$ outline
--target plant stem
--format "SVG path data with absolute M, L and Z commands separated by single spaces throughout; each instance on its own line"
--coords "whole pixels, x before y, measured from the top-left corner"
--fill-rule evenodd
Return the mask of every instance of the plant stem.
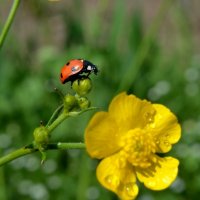
M 83 110 L 77 111 L 73 111 L 67 112 L 63 111 L 50 125 L 47 125 L 46 128 L 48 129 L 49 133 L 49 134 L 63 121 L 67 118 L 73 116 L 71 117 L 77 116 L 87 111 L 97 109 L 96 107 L 90 107 L 88 108 Z M 55 111 L 56 113 L 59 108 Z M 54 114 L 53 115 L 52 116 L 54 119 L 54 115 L 53 117 Z M 49 120 L 52 121 L 51 119 Z M 47 123 L 49 124 L 49 122 Z
M 8 32 L 11 25 L 13 21 L 18 7 L 20 3 L 20 0 L 14 0 L 7 19 L 2 30 L 2 32 L 0 36 L 0 50 L 1 48 L 2 47 Z
M 4 168 L 0 168 L 0 187 L 1 185 L 0 194 L 0 199 L 7 199 L 6 187 L 5 180 L 5 175 Z M 0 155 L 2 155 L 2 152 L 0 148 Z
M 63 112 L 58 116 L 59 117 L 54 120 L 56 121 L 52 121 L 54 122 L 49 126 L 47 128 L 49 132 L 49 134 L 63 121 L 69 116 L 69 113 Z
M 57 149 L 61 150 L 72 149 L 81 149 L 85 148 L 85 144 L 83 143 L 59 143 L 61 142 L 57 143 Z
M 79 163 L 79 164 L 81 163 L 78 174 L 78 179 L 76 187 L 76 200 L 86 200 L 88 199 L 86 195 L 85 196 L 85 191 L 86 191 L 90 184 L 90 179 L 91 181 L 90 177 L 92 176 L 91 171 L 88 167 L 88 163 L 90 158 L 88 157 L 86 153 L 83 153 L 80 159 L 77 164 Z
M 54 112 L 48 122 L 46 126 L 47 126 L 47 127 L 51 125 L 51 124 L 56 118 L 59 114 L 63 108 L 63 104 L 59 106 Z
M 5 164 L 17 158 L 40 150 L 35 145 L 31 144 L 30 144 L 26 146 L 10 153 L 0 158 L 0 166 Z M 45 127 L 48 129 L 49 134 L 63 121 L 68 117 L 71 116 L 76 116 L 86 111 L 96 109 L 95 107 L 89 107 L 91 108 L 83 109 L 85 110 L 66 112 L 64 111 L 48 126 Z M 46 146 L 45 150 L 55 150 L 55 149 L 59 150 L 77 148 L 85 148 L 85 144 L 83 143 L 50 143 Z M 56 112 L 60 109 L 58 108 L 55 112 Z
M 31 144 L 29 145 L 27 145 L 27 146 L 14 151 L 0 158 L 0 166 L 1 166 L 15 159 L 31 153 L 38 151 L 38 149 L 33 147 L 35 146 Z M 85 148 L 85 144 L 83 143 L 62 143 L 58 142 L 60 143 L 52 143 L 48 144 L 46 149 L 44 150 L 58 150 L 75 149 L 81 149 Z
M 37 151 L 37 150 L 33 148 L 28 148 L 24 147 L 22 148 L 21 148 L 10 153 L 0 158 L 0 166 L 5 164 L 19 157 L 32 153 L 36 151 Z
M 162 22 L 169 9 L 174 2 L 175 4 L 175 1 L 173 0 L 165 0 L 167 1 L 162 1 L 158 13 L 155 17 L 150 27 L 139 48 L 133 60 L 131 61 L 130 66 L 127 70 L 120 82 L 118 92 L 120 91 L 129 89 L 134 81 L 136 76 L 146 57 L 148 53 L 152 43 L 152 41 L 156 36 L 158 32 L 159 27 L 162 25 Z

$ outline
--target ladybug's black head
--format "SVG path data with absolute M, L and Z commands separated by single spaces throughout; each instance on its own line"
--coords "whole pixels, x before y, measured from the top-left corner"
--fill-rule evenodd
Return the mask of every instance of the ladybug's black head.
M 93 71 L 96 76 L 98 72 L 98 69 L 94 64 Z
M 97 65 L 95 65 L 90 62 L 86 60 L 84 60 L 83 63 L 84 67 L 88 72 L 92 72 L 96 75 L 98 72 L 98 68 L 95 66 Z

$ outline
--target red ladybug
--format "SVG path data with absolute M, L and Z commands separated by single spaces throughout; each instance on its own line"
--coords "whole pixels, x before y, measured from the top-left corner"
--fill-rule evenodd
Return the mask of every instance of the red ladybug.
M 93 64 L 90 62 L 86 60 L 80 59 L 73 59 L 66 63 L 61 70 L 60 79 L 63 84 L 70 81 L 72 82 L 83 77 L 88 77 L 92 71 L 95 75 L 96 75 L 98 71 L 97 67 Z M 85 72 L 86 76 L 82 74 L 84 74 Z

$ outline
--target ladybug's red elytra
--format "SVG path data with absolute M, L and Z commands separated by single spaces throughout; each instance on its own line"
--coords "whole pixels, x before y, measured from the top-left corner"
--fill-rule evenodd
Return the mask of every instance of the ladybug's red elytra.
M 87 78 L 92 72 L 96 75 L 98 72 L 98 70 L 96 66 L 90 62 L 86 60 L 82 59 L 73 59 L 71 60 L 65 64 L 61 70 L 60 79 L 63 84 L 70 81 L 72 82 L 85 76 L 85 75 L 83 75 L 85 72 Z

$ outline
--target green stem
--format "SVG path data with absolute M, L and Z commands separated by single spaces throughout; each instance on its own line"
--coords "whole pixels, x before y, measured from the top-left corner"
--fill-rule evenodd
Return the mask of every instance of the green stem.
M 32 153 L 38 150 L 32 148 L 28 148 L 22 147 L 24 148 L 21 148 L 6 155 L 0 158 L 0 166 L 5 164 L 19 157 Z
M 129 69 L 126 72 L 121 80 L 121 82 L 119 86 L 119 91 L 126 90 L 131 87 L 132 84 L 134 80 L 148 53 L 152 43 L 153 38 L 157 35 L 158 31 L 159 28 L 162 23 L 165 16 L 167 12 L 171 6 L 175 1 L 173 0 L 164 0 L 166 1 L 162 1 L 158 13 L 155 17 L 149 29 L 147 34 L 144 38 L 133 60 L 131 61 Z
M 19 157 L 35 152 L 39 150 L 36 145 L 30 144 L 11 153 L 0 158 L 0 166 L 5 164 Z M 63 121 L 68 117 L 71 116 L 76 116 L 86 111 L 96 109 L 95 107 L 91 107 L 80 111 L 76 111 L 66 112 L 64 111 L 48 126 L 45 127 L 48 129 L 49 134 Z M 51 144 L 47 144 L 45 150 L 58 149 L 62 150 L 63 149 L 81 148 L 85 148 L 85 144 L 83 143 L 56 143 Z
M 0 48 L 2 47 L 8 32 L 11 25 L 13 21 L 18 7 L 20 2 L 20 0 L 14 0 L 13 4 L 10 11 L 7 19 L 4 25 L 2 32 L 0 36 Z
M 56 121 L 52 121 L 54 122 L 49 126 L 47 128 L 49 132 L 49 134 L 63 121 L 69 116 L 69 113 L 63 112 L 58 116 L 59 117 L 54 120 Z
M 0 158 L 0 166 L 1 166 L 11 161 L 28 154 L 38 151 L 38 149 L 33 147 L 35 146 L 31 144 L 29 145 L 27 145 L 27 146 L 14 151 Z M 52 143 L 48 144 L 46 150 L 58 150 L 75 149 L 81 149 L 85 148 L 85 144 L 83 143 L 62 143 L 58 142 L 60 143 Z
M 57 143 L 57 149 L 61 150 L 72 149 L 81 149 L 85 148 L 85 144 L 83 143 L 59 143 L 61 142 Z
M 49 134 L 63 121 L 68 117 L 72 116 L 73 117 L 81 114 L 87 111 L 97 109 L 96 107 L 90 107 L 88 108 L 83 110 L 77 111 L 73 111 L 67 112 L 63 111 L 49 126 L 46 126 L 46 127 L 48 130 Z
M 48 122 L 46 126 L 47 126 L 47 127 L 51 125 L 51 124 L 57 117 L 63 108 L 63 104 L 59 106 L 54 112 Z
M 78 179 L 76 187 L 76 199 L 79 200 L 86 200 L 88 199 L 86 195 L 85 196 L 85 191 L 86 191 L 90 184 L 90 179 L 91 181 L 90 177 L 92 176 L 91 171 L 88 167 L 89 158 L 86 153 L 83 153 L 80 159 L 77 164 L 79 163 L 79 164 L 81 163 L 78 176 Z
M 0 187 L 1 185 L 0 194 L 0 199 L 7 199 L 6 187 L 5 180 L 5 175 L 4 168 L 0 168 Z M 0 149 L 0 155 L 2 155 L 2 149 Z

